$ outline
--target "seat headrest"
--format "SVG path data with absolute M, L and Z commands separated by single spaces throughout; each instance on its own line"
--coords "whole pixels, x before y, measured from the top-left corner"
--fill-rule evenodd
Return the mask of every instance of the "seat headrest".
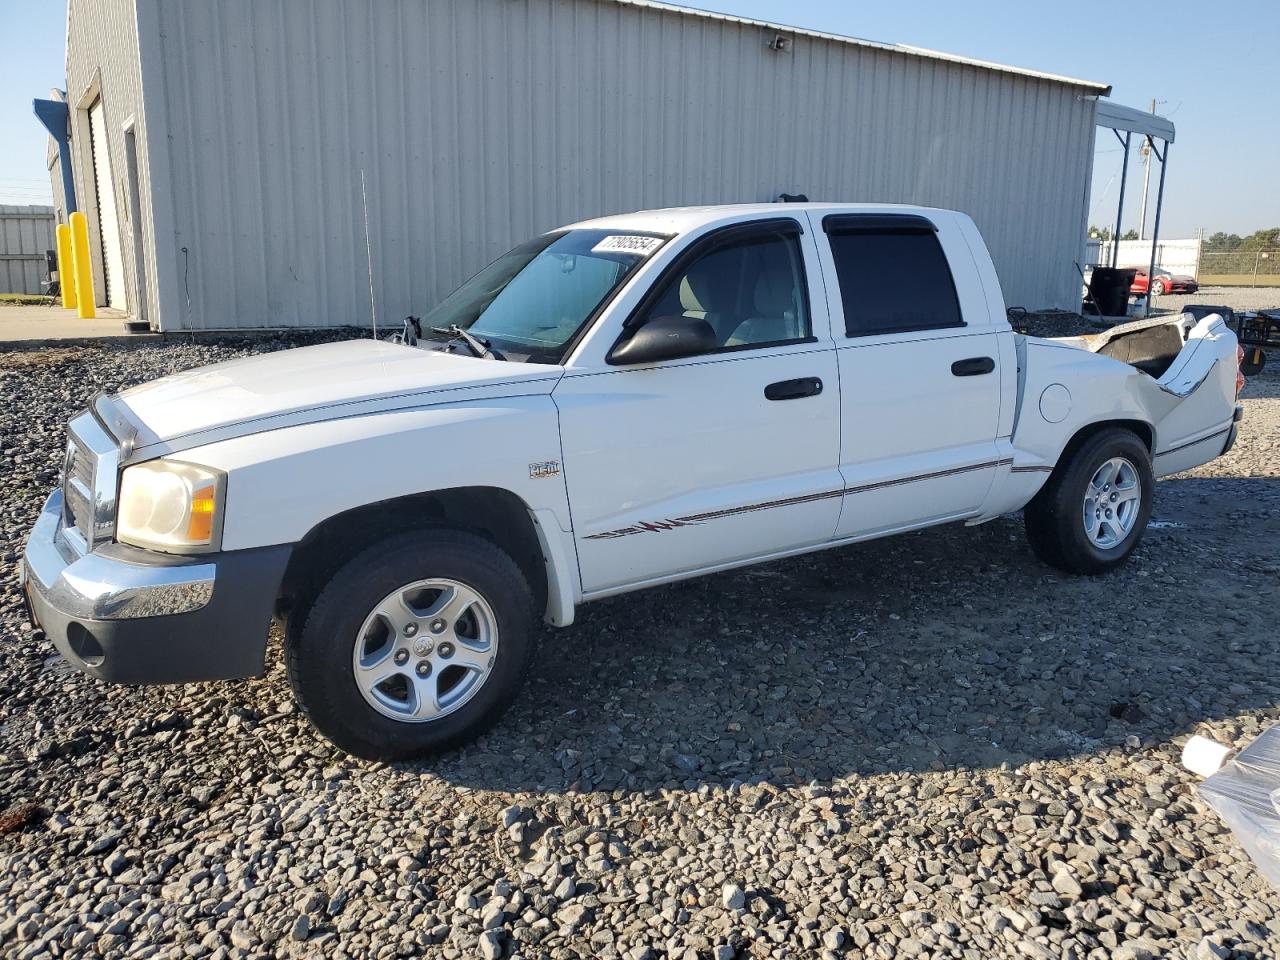
M 679 291 L 681 306 L 685 312 L 714 313 L 728 308 L 732 292 L 732 280 L 729 272 L 722 268 L 723 254 L 713 253 L 695 263 L 681 280 Z
M 758 315 L 769 317 L 780 317 L 794 310 L 795 306 L 794 298 L 795 288 L 794 277 L 790 270 L 775 268 L 762 273 L 757 279 L 754 294 L 755 309 Z

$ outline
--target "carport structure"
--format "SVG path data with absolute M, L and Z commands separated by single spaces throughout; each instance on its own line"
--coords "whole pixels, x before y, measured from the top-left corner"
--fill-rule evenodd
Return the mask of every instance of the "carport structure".
M 1125 195 L 1125 187 L 1132 137 L 1135 132 L 1145 139 L 1151 151 L 1161 163 L 1151 243 L 1151 252 L 1148 277 L 1154 277 L 1168 155 L 1175 136 L 1175 125 L 1166 118 L 1104 99 L 1100 97 L 1097 101 L 1096 120 L 1097 126 L 1111 129 L 1123 148 L 1120 189 L 1111 251 L 1111 266 L 1116 267 Z M 1150 289 L 1145 297 L 1144 316 L 1150 315 Z M 1156 147 L 1155 140 L 1161 140 L 1163 151 Z

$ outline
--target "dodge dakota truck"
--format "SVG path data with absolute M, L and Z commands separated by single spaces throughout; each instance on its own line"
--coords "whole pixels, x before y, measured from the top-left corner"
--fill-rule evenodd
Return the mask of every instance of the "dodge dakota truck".
M 464 284 L 397 341 L 359 339 L 237 359 L 99 397 L 70 422 L 63 478 L 35 523 L 20 569 L 33 620 L 67 660 L 92 677 L 124 683 L 176 683 L 262 674 L 272 620 L 284 624 L 283 654 L 295 698 L 317 729 L 352 755 L 389 760 L 419 757 L 460 744 L 494 723 L 518 692 L 534 653 L 538 619 L 565 627 L 583 602 L 726 569 L 950 522 L 977 524 L 1022 509 L 1030 545 L 1041 561 L 1077 574 L 1099 574 L 1121 564 L 1140 542 L 1159 478 L 1212 460 L 1233 445 L 1241 412 L 1238 344 L 1220 317 L 1172 316 L 1123 325 L 1091 337 L 1045 340 L 1013 333 L 993 263 L 974 223 L 964 214 L 920 207 L 799 203 L 672 209 L 607 217 L 555 230 L 513 248 Z

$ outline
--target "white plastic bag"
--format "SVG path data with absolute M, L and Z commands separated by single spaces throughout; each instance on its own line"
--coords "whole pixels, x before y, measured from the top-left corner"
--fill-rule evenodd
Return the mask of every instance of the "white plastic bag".
M 1280 723 L 1269 728 L 1198 786 L 1199 795 L 1218 812 L 1262 873 L 1273 886 L 1280 888 Z

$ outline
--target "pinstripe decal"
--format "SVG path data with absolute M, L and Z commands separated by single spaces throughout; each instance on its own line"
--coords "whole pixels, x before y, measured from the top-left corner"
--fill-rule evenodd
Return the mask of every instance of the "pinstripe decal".
M 676 518 L 653 521 L 643 521 L 627 527 L 585 536 L 587 540 L 606 539 L 614 539 L 640 533 L 651 532 L 662 532 L 680 527 L 697 525 L 707 521 L 742 514 L 843 496 L 844 490 L 831 490 L 813 494 L 778 500 L 765 502 Z
M 850 494 L 858 493 L 925 480 L 939 478 L 969 472 L 1012 464 L 1012 459 L 997 460 L 918 475 L 893 480 L 885 481 L 849 488 L 846 492 Z
M 681 527 L 697 525 L 712 520 L 765 510 L 840 497 L 910 483 L 1012 464 L 1012 459 L 1001 459 L 976 464 L 849 488 L 832 490 L 806 495 L 679 517 L 650 521 L 642 521 L 629 526 L 585 536 L 586 540 L 616 539 L 642 533 L 663 532 Z

